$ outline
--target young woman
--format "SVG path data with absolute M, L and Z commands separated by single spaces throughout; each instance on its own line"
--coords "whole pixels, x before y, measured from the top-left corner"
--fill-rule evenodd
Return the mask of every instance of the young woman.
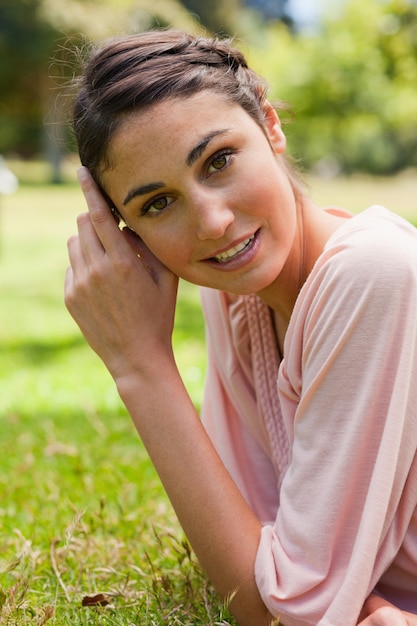
M 233 595 L 231 609 L 241 626 L 269 625 L 277 616 L 285 626 L 319 625 L 417 625 L 417 229 L 382 207 L 375 206 L 354 217 L 342 210 L 319 208 L 304 194 L 284 156 L 286 143 L 277 112 L 266 99 L 264 84 L 230 42 L 200 38 L 174 31 L 156 31 L 109 42 L 89 58 L 75 106 L 75 128 L 82 164 L 79 177 L 90 211 L 78 218 L 78 235 L 69 240 L 70 267 L 66 279 L 66 304 L 90 344 L 106 364 L 167 491 L 181 523 L 204 569 L 222 596 Z M 178 372 L 171 346 L 178 277 L 201 286 L 207 327 L 208 369 L 202 425 Z M 128 226 L 120 231 L 109 209 Z

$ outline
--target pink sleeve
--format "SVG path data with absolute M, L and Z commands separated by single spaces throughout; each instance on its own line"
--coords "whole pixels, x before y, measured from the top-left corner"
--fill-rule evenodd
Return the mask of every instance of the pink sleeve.
M 238 487 L 248 502 L 256 512 L 263 523 L 270 522 L 275 518 L 278 501 L 275 471 L 270 459 L 268 436 L 266 432 L 260 425 L 258 402 L 255 392 L 250 352 L 251 350 L 243 299 L 225 293 L 208 289 L 201 289 L 202 301 L 207 327 L 207 340 L 208 362 L 202 416 L 203 423 L 217 451 Z
M 417 236 L 400 236 L 400 245 L 388 230 L 373 240 L 368 231 L 354 235 L 352 246 L 335 243 L 315 268 L 298 300 L 287 335 L 285 347 L 286 358 L 281 368 L 278 382 L 282 408 L 292 446 L 291 462 L 283 481 L 276 523 L 263 528 L 254 572 L 260 592 L 269 609 L 285 626 L 355 624 L 364 600 L 396 557 L 417 509 L 417 472 L 416 453 L 417 431 Z M 409 559 L 409 571 L 403 575 L 417 587 L 417 536 L 411 542 L 416 551 Z

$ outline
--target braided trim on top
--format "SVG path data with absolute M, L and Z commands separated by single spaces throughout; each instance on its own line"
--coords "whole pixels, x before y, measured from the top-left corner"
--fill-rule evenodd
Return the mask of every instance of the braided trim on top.
M 290 456 L 290 445 L 282 415 L 277 386 L 278 369 L 280 362 L 276 348 L 276 341 L 269 309 L 255 294 L 244 298 L 249 331 L 251 339 L 252 357 L 254 376 L 261 416 L 263 420 L 270 439 L 272 458 L 278 481 L 278 486 L 280 486 L 289 464 Z

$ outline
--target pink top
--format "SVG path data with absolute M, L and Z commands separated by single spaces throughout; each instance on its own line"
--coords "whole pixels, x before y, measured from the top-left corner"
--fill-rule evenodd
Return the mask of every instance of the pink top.
M 206 321 L 209 361 L 203 417 L 207 430 L 232 477 L 263 524 L 255 568 L 256 580 L 263 600 L 273 615 L 281 615 L 284 626 L 355 624 L 366 597 L 373 589 L 403 609 L 417 613 L 417 229 L 382 207 L 372 207 L 344 223 L 330 239 L 302 289 L 296 303 L 285 340 L 284 357 L 280 363 L 270 309 L 255 296 L 236 296 L 208 289 L 201 290 Z

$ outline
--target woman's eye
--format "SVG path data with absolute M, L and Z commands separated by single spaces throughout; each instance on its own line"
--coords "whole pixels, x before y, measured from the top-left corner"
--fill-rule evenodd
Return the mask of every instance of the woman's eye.
M 164 196 L 152 199 L 145 204 L 142 210 L 142 214 L 155 213 L 161 212 L 165 209 L 174 201 L 173 197 Z
M 222 153 L 214 156 L 211 161 L 208 168 L 208 173 L 209 175 L 216 172 L 223 170 L 227 167 L 232 156 L 230 153 Z

